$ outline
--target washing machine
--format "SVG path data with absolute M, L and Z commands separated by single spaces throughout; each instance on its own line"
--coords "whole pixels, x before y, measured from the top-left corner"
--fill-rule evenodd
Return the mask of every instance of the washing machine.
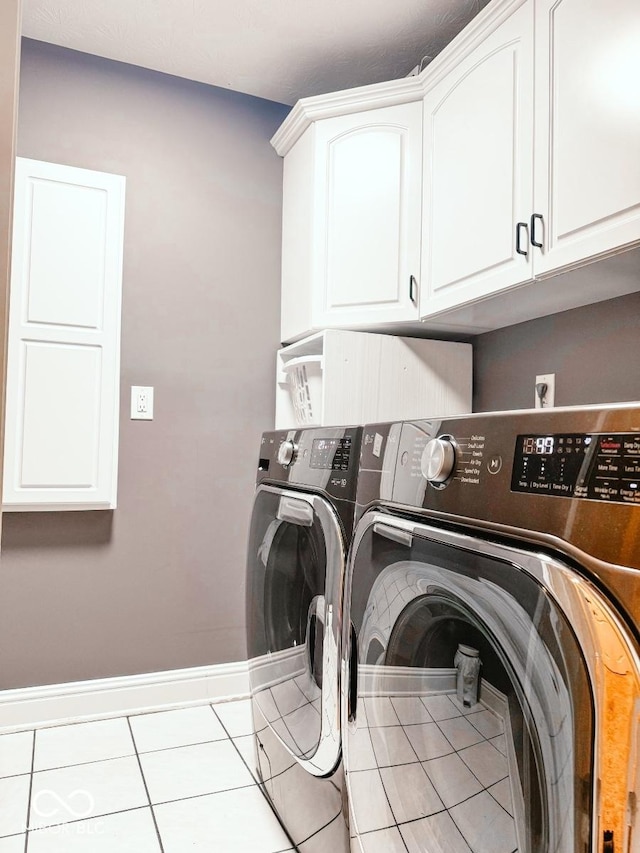
M 343 661 L 343 753 L 351 821 L 352 850 L 375 853 L 639 853 L 638 801 L 640 769 L 640 681 L 638 631 L 640 623 L 640 404 L 488 414 L 364 427 L 357 521 L 349 564 L 345 597 Z
M 341 754 L 340 719 L 340 673 L 343 593 L 347 552 L 352 536 L 361 433 L 361 427 L 339 427 L 265 433 L 262 438 L 248 548 L 246 622 L 252 711 L 254 720 L 257 770 L 264 790 L 294 844 L 304 853 L 348 853 L 349 847 Z

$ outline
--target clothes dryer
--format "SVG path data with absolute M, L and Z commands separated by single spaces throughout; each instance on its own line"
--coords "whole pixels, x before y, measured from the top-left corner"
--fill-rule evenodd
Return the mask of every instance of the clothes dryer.
M 353 850 L 407 853 L 639 853 L 640 844 L 637 796 L 640 791 L 640 671 L 638 638 L 640 621 L 640 404 L 476 415 L 364 427 L 357 524 L 348 568 L 344 623 L 343 745 Z
M 349 849 L 341 758 L 340 715 L 340 671 L 343 592 L 347 550 L 352 536 L 361 428 L 322 428 L 264 433 L 262 439 L 248 549 L 247 572 L 247 637 L 252 708 L 255 730 L 257 769 L 264 789 L 289 836 L 301 851 L 346 853 Z

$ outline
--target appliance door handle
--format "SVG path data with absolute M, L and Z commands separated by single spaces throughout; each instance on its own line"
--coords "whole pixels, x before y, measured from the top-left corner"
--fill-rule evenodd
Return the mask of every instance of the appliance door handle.
M 277 518 L 300 526 L 309 527 L 313 525 L 314 514 L 313 507 L 305 501 L 283 496 L 280 501 L 277 513 Z
M 321 632 L 320 645 L 321 649 L 324 641 L 325 599 L 324 595 L 317 595 L 313 598 L 309 608 L 307 619 L 307 626 L 306 637 L 308 661 L 309 672 L 311 677 L 321 689 L 324 662 L 321 658 L 319 662 L 320 672 L 320 683 L 316 677 L 316 652 L 318 636 L 318 632 Z
M 529 240 L 528 226 L 526 222 L 518 222 L 516 225 L 516 251 L 517 253 L 526 257 L 528 253 L 527 249 L 522 249 L 521 244 L 521 230 L 524 229 L 526 233 L 527 245 Z
M 536 240 L 536 230 L 535 226 L 536 220 L 539 220 L 542 228 L 544 229 L 543 215 L 535 213 L 531 215 L 530 223 L 531 245 L 539 248 L 543 248 L 543 242 Z
M 374 533 L 405 546 L 411 547 L 413 539 L 412 533 L 393 526 L 389 526 L 381 523 L 374 523 Z
M 352 722 L 355 720 L 356 714 L 358 695 L 357 687 L 358 677 L 358 642 L 356 632 L 352 623 L 350 629 L 349 669 L 347 705 L 347 719 Z

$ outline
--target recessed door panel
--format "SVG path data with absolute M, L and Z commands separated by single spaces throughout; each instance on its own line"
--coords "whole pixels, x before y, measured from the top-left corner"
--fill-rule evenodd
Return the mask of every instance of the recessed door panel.
M 98 329 L 102 324 L 105 276 L 105 253 L 107 234 L 107 193 L 105 189 L 37 178 L 31 178 L 29 187 L 31 210 L 26 213 L 30 218 L 29 236 L 25 248 L 28 253 L 28 272 L 25 290 L 26 308 L 26 322 L 80 327 Z
M 329 148 L 329 197 L 327 259 L 327 308 L 375 303 L 395 302 L 398 298 L 400 255 L 401 246 L 399 240 L 403 200 L 402 163 L 403 148 L 407 146 L 406 133 L 401 128 L 382 127 L 363 130 L 336 140 Z
M 19 488 L 48 489 L 88 489 L 97 487 L 100 417 L 101 351 L 99 347 L 33 342 L 25 342 L 23 354 L 24 363 L 23 436 L 19 464 Z

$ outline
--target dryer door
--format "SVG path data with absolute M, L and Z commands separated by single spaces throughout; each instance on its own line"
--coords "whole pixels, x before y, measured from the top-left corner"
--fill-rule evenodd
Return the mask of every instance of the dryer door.
M 249 539 L 247 569 L 247 636 L 251 693 L 262 717 L 294 757 L 313 775 L 325 775 L 333 771 L 340 758 L 339 705 L 339 667 L 340 619 L 345 563 L 344 541 L 337 517 L 329 503 L 321 497 L 262 485 L 256 493 Z
M 378 840 L 385 850 L 438 853 L 605 853 L 640 850 L 640 838 L 634 831 L 640 684 L 637 651 L 624 625 L 602 595 L 585 579 L 559 560 L 375 512 L 366 513 L 357 528 L 347 583 L 351 637 L 344 663 L 351 688 L 345 699 L 344 757 L 354 829 L 365 851 Z

